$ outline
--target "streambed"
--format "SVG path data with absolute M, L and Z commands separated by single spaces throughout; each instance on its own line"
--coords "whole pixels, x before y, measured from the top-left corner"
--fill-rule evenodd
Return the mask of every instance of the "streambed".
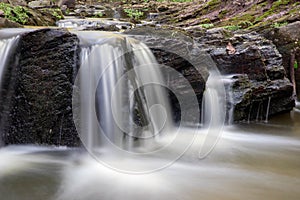
M 206 199 L 210 200 L 217 199 L 244 199 L 248 200 L 259 199 L 266 200 L 299 199 L 300 195 L 299 187 L 300 181 L 300 112 L 295 110 L 290 113 L 279 115 L 270 119 L 268 123 L 247 123 L 224 127 L 220 140 L 212 152 L 203 159 L 198 159 L 199 143 L 203 136 L 200 130 L 199 137 L 186 154 L 170 166 L 152 173 L 135 175 L 131 174 L 121 173 L 101 165 L 82 149 L 76 149 L 61 147 L 26 146 L 10 146 L 0 149 L 0 187 L 1 199 L 10 200 L 36 200 L 40 199 L 51 200 L 87 200 L 110 199 L 180 199 L 193 200 Z M 115 161 L 127 165 L 137 165 L 141 164 L 150 165 L 161 161 L 168 156 L 163 154 L 160 158 L 154 157 L 144 161 L 125 159 Z M 190 129 L 184 129 L 179 137 L 188 138 Z

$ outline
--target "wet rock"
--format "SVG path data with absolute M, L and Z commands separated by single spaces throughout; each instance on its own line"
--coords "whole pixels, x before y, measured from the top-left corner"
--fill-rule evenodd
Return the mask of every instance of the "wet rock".
M 88 5 L 84 4 L 86 5 L 75 5 L 74 11 L 74 15 L 76 16 L 87 17 L 103 17 L 110 18 L 114 16 L 114 12 L 112 8 L 108 6 L 96 5 L 98 4 L 92 5 Z
M 72 91 L 73 83 L 79 64 L 79 41 L 76 35 L 74 35 L 65 30 L 45 29 L 34 31 L 21 35 L 16 54 L 12 62 L 8 65 L 4 83 L 5 93 L 2 93 L 2 103 L 5 109 L 2 113 L 1 120 L 6 119 L 4 123 L 3 140 L 4 144 L 25 144 L 29 143 L 38 144 L 78 146 L 79 140 L 74 124 L 72 114 Z
M 90 30 L 105 31 L 109 31 L 113 32 L 120 31 L 120 29 L 115 25 L 108 25 L 102 24 L 104 25 L 100 25 L 93 27 L 87 27 L 82 30 Z
M 262 34 L 267 38 L 273 41 L 273 42 L 276 46 L 283 57 L 283 65 L 285 69 L 287 72 L 288 77 L 292 80 L 290 74 L 291 71 L 294 70 L 295 77 L 296 83 L 296 89 L 299 101 L 300 99 L 300 68 L 293 65 L 296 63 L 291 63 L 291 59 L 292 53 L 295 57 L 295 61 L 300 64 L 300 22 L 298 21 L 279 28 L 275 28 L 269 29 L 262 31 Z M 291 69 L 291 68 L 295 68 L 296 69 Z
M 200 48 L 209 53 L 220 71 L 223 75 L 227 75 L 227 90 L 228 92 L 232 87 L 232 93 L 227 95 L 228 101 L 228 112 L 234 107 L 234 112 L 233 120 L 238 121 L 245 120 L 266 119 L 267 105 L 270 99 L 271 103 L 268 115 L 289 111 L 294 107 L 293 90 L 292 84 L 287 78 L 286 71 L 282 64 L 282 56 L 271 41 L 254 32 L 248 33 L 234 33 L 221 28 L 207 30 L 190 28 L 186 30 L 193 35 Z M 229 52 L 228 46 L 236 51 Z M 227 117 L 230 118 L 230 112 Z

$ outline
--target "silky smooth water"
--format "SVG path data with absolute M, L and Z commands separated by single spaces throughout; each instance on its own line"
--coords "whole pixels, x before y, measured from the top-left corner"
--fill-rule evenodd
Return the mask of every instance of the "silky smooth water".
M 0 152 L 0 187 L 1 199 L 10 200 L 36 200 L 40 199 L 65 200 L 140 199 L 182 199 L 191 200 L 206 199 L 210 200 L 215 199 L 243 199 L 280 200 L 284 199 L 297 200 L 300 196 L 299 186 L 300 182 L 300 113 L 294 111 L 289 114 L 284 114 L 270 119 L 268 124 L 243 124 L 226 127 L 223 134 L 215 148 L 209 156 L 200 160 L 198 156 L 199 146 L 204 137 L 201 133 L 190 149 L 182 158 L 166 168 L 152 173 L 135 175 L 118 172 L 99 163 L 83 150 L 79 149 L 27 146 L 13 146 L 2 148 Z M 128 159 L 114 160 L 125 165 L 134 165 L 138 164 L 151 165 L 168 158 L 168 153 L 159 157 L 154 157 L 150 159 L 137 161 Z M 185 129 L 181 135 L 182 139 L 189 139 L 191 130 Z

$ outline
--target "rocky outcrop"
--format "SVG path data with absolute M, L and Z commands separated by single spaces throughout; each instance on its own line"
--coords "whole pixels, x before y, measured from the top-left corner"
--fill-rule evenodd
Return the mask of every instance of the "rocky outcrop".
M 63 15 L 60 9 L 56 8 L 49 8 L 33 9 L 28 7 L 22 6 L 15 6 L 8 4 L 4 4 L 4 3 L 0 5 L 0 16 L 16 23 L 18 23 L 22 25 L 39 26 L 55 26 L 57 21 L 61 19 L 63 19 Z
M 2 139 L 5 144 L 24 144 L 29 143 L 38 144 L 63 145 L 74 146 L 79 145 L 79 139 L 73 122 L 72 111 L 72 89 L 73 83 L 77 70 L 79 59 L 79 41 L 76 35 L 74 35 L 65 30 L 46 29 L 42 29 L 21 35 L 15 56 L 8 66 L 4 78 L 4 83 L 1 95 L 1 104 L 4 110 L 1 113 L 2 134 L 3 133 Z
M 273 41 L 273 42 L 276 46 L 283 57 L 283 65 L 287 72 L 288 77 L 293 81 L 293 79 L 295 80 L 296 92 L 298 96 L 298 100 L 300 100 L 300 66 L 299 68 L 300 60 L 300 21 L 293 23 L 281 27 L 269 29 L 262 31 L 262 34 L 267 38 Z
M 0 17 L 0 28 L 19 28 L 23 26 L 17 23 L 12 21 L 5 18 Z
M 290 111 L 294 107 L 293 88 L 292 84 L 287 78 L 286 72 L 282 64 L 282 57 L 272 42 L 254 32 L 250 33 L 233 33 L 222 28 L 206 30 L 198 27 L 193 27 L 186 30 L 192 34 L 197 42 L 199 47 L 209 53 L 220 71 L 224 75 L 227 80 L 224 84 L 229 92 L 232 87 L 232 93 L 227 95 L 228 101 L 228 110 L 233 110 L 233 118 L 235 121 L 248 120 L 266 120 L 268 116 L 282 112 Z M 227 115 L 230 119 L 230 114 Z

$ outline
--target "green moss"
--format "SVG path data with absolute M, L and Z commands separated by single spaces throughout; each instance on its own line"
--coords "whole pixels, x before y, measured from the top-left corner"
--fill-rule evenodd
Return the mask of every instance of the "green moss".
M 221 2 L 221 0 L 212 0 L 207 2 L 207 6 L 212 7 L 214 7 L 220 4 Z
M 273 3 L 271 8 L 266 12 L 262 15 L 256 18 L 255 20 L 256 24 L 258 22 L 264 21 L 263 20 L 266 18 L 275 14 L 281 10 L 285 9 L 286 7 L 290 2 L 290 0 L 278 0 Z
M 26 7 L 18 6 L 12 6 L 9 4 L 4 3 L 0 3 L 0 11 L 1 9 L 4 13 L 4 17 L 15 22 L 19 23 L 24 24 L 28 21 L 29 17 L 28 14 L 29 12 L 27 8 Z

